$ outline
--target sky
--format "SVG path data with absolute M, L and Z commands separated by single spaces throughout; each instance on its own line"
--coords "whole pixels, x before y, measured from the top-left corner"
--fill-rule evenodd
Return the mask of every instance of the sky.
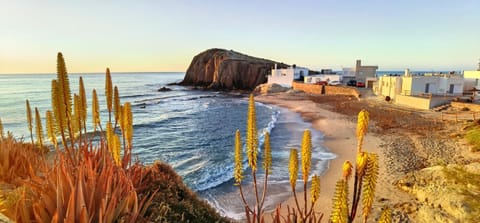
M 0 0 L 0 73 L 56 73 L 56 52 L 63 52 L 70 73 L 104 72 L 107 66 L 113 72 L 139 72 L 174 71 L 185 72 L 195 55 L 210 48 L 232 49 L 250 55 L 305 67 L 316 70 L 327 68 L 339 70 L 345 67 L 353 67 L 356 59 L 361 59 L 364 65 L 378 65 L 380 70 L 403 70 L 407 68 L 414 70 L 471 70 L 477 68 L 480 57 L 480 1 L 476 0 L 361 0 L 322 0 L 302 1 L 244 0 L 240 1 L 220 0 L 134 0 L 104 0 L 100 1 L 82 0 L 75 1 L 65 0 Z

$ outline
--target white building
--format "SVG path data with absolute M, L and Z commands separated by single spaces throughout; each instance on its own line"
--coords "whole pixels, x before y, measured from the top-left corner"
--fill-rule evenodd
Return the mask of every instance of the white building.
M 404 76 L 385 76 L 379 77 L 378 85 L 374 87 L 374 93 L 383 97 L 389 98 L 398 104 L 424 109 L 429 109 L 436 106 L 447 103 L 453 98 L 463 95 L 464 81 L 463 77 L 456 75 L 436 75 L 414 76 L 410 75 L 409 70 L 407 69 Z
M 465 71 L 464 70 L 463 75 L 465 82 L 464 87 L 464 91 L 469 92 L 467 91 L 471 91 L 474 89 L 480 89 L 480 70 L 476 70 L 478 71 Z
M 458 96 L 463 94 L 463 90 L 464 80 L 459 76 L 441 75 L 443 76 L 404 76 L 402 82 L 402 95 L 421 95 L 428 94 L 432 95 L 451 96 Z
M 296 66 L 292 66 L 288 68 L 282 69 L 277 69 L 277 65 L 275 65 L 274 69 L 272 69 L 271 73 L 272 74 L 267 76 L 267 80 L 268 78 L 267 84 L 278 84 L 285 87 L 292 87 L 292 82 L 295 80 L 299 80 L 303 77 L 309 76 L 308 75 L 308 69 L 306 68 Z
M 348 82 L 350 80 L 355 80 L 355 68 L 342 68 L 342 79 L 344 82 Z
M 336 81 L 341 82 L 342 80 L 342 76 L 337 74 L 320 74 L 318 75 L 312 75 L 304 78 L 304 83 L 314 84 L 320 82 L 324 81 L 327 82 Z

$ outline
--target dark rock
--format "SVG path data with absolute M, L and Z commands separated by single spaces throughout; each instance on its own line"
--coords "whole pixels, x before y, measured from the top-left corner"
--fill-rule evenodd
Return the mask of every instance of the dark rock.
M 230 90 L 234 89 L 245 90 L 252 90 L 258 85 L 267 82 L 267 76 L 276 63 L 278 68 L 286 68 L 287 64 L 279 63 L 274 61 L 248 56 L 232 50 L 216 49 L 209 49 L 195 56 L 192 61 L 181 84 L 182 85 L 189 85 L 206 87 L 207 89 Z
M 162 87 L 156 91 L 160 92 L 171 91 L 172 89 L 165 87 Z

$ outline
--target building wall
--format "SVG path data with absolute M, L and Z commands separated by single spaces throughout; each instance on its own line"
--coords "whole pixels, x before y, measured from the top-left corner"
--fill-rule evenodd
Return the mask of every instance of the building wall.
M 463 95 L 463 90 L 464 82 L 463 78 L 458 77 L 432 76 L 412 76 L 408 77 L 403 77 L 402 90 L 402 95 L 420 95 L 424 94 L 441 95 L 448 95 L 452 96 L 457 95 Z M 450 85 L 453 85 L 453 92 L 450 92 Z M 427 90 L 427 84 L 429 85 Z
M 438 91 L 438 81 L 439 83 L 438 77 L 417 77 L 419 76 L 414 77 L 410 76 L 411 77 L 403 77 L 402 86 L 402 95 L 413 95 L 432 94 L 436 94 Z M 429 83 L 428 91 L 426 88 L 427 83 L 428 85 Z
M 272 69 L 271 73 L 272 74 L 267 77 L 267 83 L 270 84 L 274 84 L 272 83 L 278 84 L 284 87 L 291 87 L 291 84 L 293 80 L 298 79 L 302 76 L 306 77 L 307 75 L 308 77 L 308 70 L 307 68 L 299 67 L 294 68 L 292 67 L 288 67 L 290 68 L 282 69 Z
M 420 109 L 426 110 L 430 109 L 430 99 L 428 98 L 424 98 L 411 96 L 403 95 L 397 95 L 395 100 L 395 104 Z
M 327 86 L 308 84 L 303 83 L 299 82 L 293 82 L 292 85 L 293 89 L 298 90 L 304 91 L 304 92 L 312 94 L 317 94 L 322 95 L 320 94 L 333 95 L 349 95 L 354 96 L 358 98 L 361 96 L 359 92 L 354 88 L 342 86 Z
M 377 90 L 376 94 L 385 97 L 389 95 L 391 99 L 395 99 L 396 95 L 401 93 L 402 85 L 402 77 L 396 76 L 381 76 L 378 81 Z
M 267 77 L 268 80 L 267 81 L 268 84 L 274 84 L 272 83 L 278 84 L 284 87 L 290 87 L 292 86 L 292 82 L 294 79 L 294 74 L 293 69 L 276 69 L 278 70 L 272 69 L 272 74 Z
M 463 93 L 464 79 L 459 77 L 440 77 L 439 80 L 439 88 L 437 94 L 452 95 L 462 95 Z M 453 92 L 449 91 L 452 90 L 450 86 L 453 86 Z
M 465 91 L 469 91 L 473 89 L 473 88 L 480 89 L 480 71 L 464 71 L 464 89 Z
M 452 98 L 444 97 L 440 97 L 428 98 L 412 96 L 402 95 L 397 95 L 396 97 L 395 104 L 420 109 L 427 110 L 450 102 Z
M 480 79 L 480 71 L 464 71 L 464 78 L 475 79 Z
M 312 83 L 310 84 L 316 83 L 320 81 L 328 81 L 326 82 L 333 81 L 341 81 L 341 76 L 339 75 L 330 75 L 326 74 L 328 75 L 315 75 L 309 76 L 304 78 L 304 83 Z
M 362 66 L 361 64 L 361 60 L 358 60 L 356 61 L 355 74 L 357 81 L 361 81 L 365 82 L 368 77 L 376 77 L 376 71 L 378 68 L 378 66 Z

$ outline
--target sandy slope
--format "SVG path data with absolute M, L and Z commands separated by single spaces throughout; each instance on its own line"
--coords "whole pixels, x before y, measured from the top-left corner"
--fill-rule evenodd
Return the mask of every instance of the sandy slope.
M 355 162 L 357 141 L 355 135 L 356 123 L 352 121 L 352 117 L 347 116 L 330 111 L 325 107 L 329 105 L 315 103 L 307 99 L 301 94 L 276 93 L 268 95 L 259 95 L 255 97 L 256 101 L 288 108 L 293 111 L 301 114 L 304 119 L 311 122 L 315 128 L 325 134 L 324 143 L 325 147 L 337 155 L 337 158 L 330 162 L 329 170 L 325 174 L 321 176 L 321 196 L 319 201 L 316 205 L 315 211 L 324 214 L 324 223 L 328 219 L 332 205 L 332 198 L 334 193 L 336 181 L 342 177 L 342 166 L 345 160 L 349 160 L 353 163 Z M 368 132 L 363 147 L 365 151 L 376 153 L 379 155 L 380 163 L 380 174 L 377 186 L 376 197 L 372 216 L 378 216 L 381 208 L 386 204 L 396 204 L 411 200 L 411 197 L 395 188 L 391 183 L 398 177 L 387 174 L 384 154 L 381 149 L 382 140 L 377 136 Z M 293 197 L 282 204 L 282 212 L 286 214 L 286 206 L 296 206 Z M 356 215 L 360 216 L 363 213 L 359 210 Z M 267 222 L 271 221 L 267 215 Z M 371 217 L 370 222 L 375 218 Z M 304 197 L 301 193 L 299 197 Z

